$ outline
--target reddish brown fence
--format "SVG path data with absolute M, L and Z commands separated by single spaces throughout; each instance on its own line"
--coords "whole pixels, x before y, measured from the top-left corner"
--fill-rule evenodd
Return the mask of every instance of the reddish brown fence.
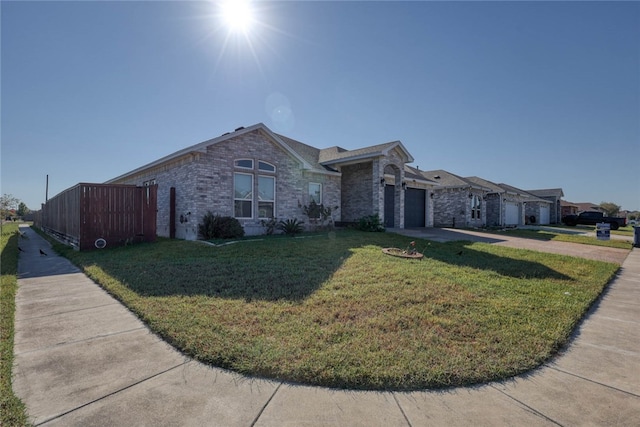
M 45 203 L 35 224 L 47 231 L 83 251 L 103 247 L 119 246 L 142 241 L 156 241 L 157 186 L 139 187 L 128 185 L 96 184 L 81 183 L 60 193 Z

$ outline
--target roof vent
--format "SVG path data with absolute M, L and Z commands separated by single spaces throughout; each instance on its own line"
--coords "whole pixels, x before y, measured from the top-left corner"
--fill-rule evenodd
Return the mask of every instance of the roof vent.
M 441 179 L 440 175 L 436 175 L 435 174 L 434 179 Z
M 245 128 L 246 127 L 242 126 L 237 128 L 233 131 L 236 132 L 240 130 L 245 129 Z

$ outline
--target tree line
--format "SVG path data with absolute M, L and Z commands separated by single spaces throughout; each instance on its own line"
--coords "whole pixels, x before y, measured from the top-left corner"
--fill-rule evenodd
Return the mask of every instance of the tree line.
M 0 198 L 0 216 L 2 220 L 12 220 L 17 218 L 21 218 L 25 216 L 31 212 L 31 211 L 24 202 L 10 194 L 3 194 Z

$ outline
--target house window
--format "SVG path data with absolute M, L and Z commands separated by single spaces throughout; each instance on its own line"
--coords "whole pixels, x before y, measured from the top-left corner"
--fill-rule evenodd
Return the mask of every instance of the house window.
M 322 204 L 322 185 L 318 183 L 309 183 L 309 202 L 313 201 L 317 204 Z
M 258 168 L 260 171 L 267 172 L 275 172 L 276 170 L 275 166 L 269 163 L 263 161 L 259 161 L 258 164 Z
M 269 176 L 258 176 L 258 212 L 259 218 L 275 218 L 275 177 Z
M 253 175 L 241 173 L 234 173 L 234 216 L 237 218 L 252 218 L 253 200 Z
M 235 166 L 239 168 L 249 169 L 253 169 L 253 160 L 251 159 L 239 159 L 235 161 Z
M 474 219 L 481 219 L 481 200 L 479 196 L 477 195 L 473 195 L 471 199 L 471 218 Z

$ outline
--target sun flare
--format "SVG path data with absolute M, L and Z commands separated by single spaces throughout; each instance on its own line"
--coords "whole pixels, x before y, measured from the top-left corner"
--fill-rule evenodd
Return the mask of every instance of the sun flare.
M 221 15 L 223 20 L 230 30 L 236 31 L 247 32 L 250 28 L 254 20 L 252 5 L 250 1 L 246 0 L 231 0 L 221 3 Z

